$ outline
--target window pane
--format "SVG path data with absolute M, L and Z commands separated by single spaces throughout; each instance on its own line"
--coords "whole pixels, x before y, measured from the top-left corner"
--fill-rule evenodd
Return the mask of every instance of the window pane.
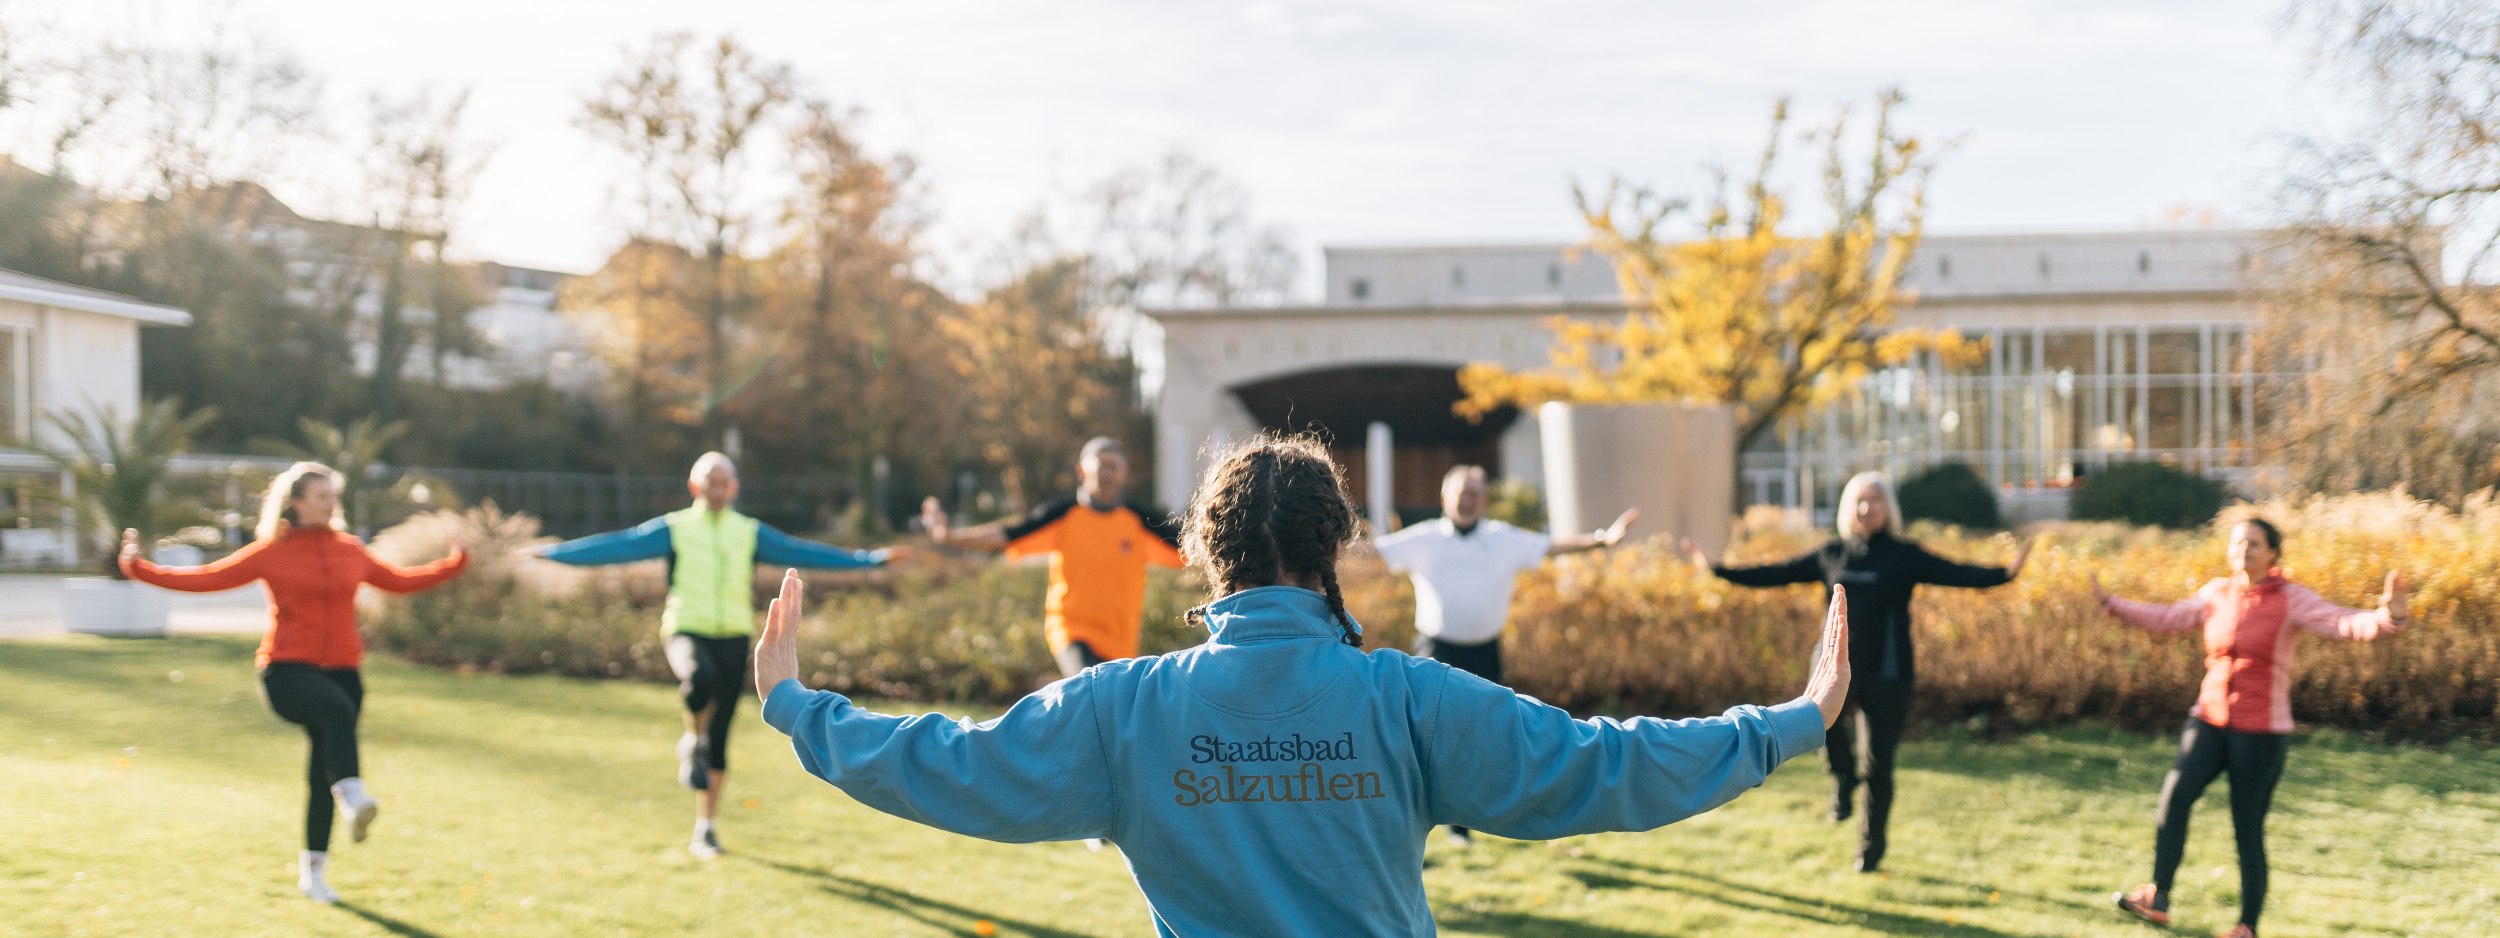
M 2192 427 L 2189 420 L 2189 406 L 2192 399 L 2192 388 L 2158 387 L 2148 390 L 2146 402 L 2149 440 L 2149 449 L 2176 449 L 2188 447 L 2192 442 Z
M 2051 333 L 2043 336 L 2042 345 L 2045 372 L 2053 374 L 2060 371 L 2070 371 L 2078 376 L 2098 374 L 2095 343 L 2097 337 L 2091 332 L 2075 333 Z
M 2194 332 L 2165 332 L 2152 332 L 2148 337 L 2147 360 L 2147 373 L 2158 375 L 2192 375 L 2200 372 L 2198 354 L 2200 337 Z

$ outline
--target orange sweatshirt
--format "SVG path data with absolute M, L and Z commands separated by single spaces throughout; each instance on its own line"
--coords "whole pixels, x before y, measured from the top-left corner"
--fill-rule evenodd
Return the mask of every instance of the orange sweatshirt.
M 124 560 L 121 567 L 129 578 L 161 587 L 190 592 L 213 592 L 240 587 L 257 580 L 265 582 L 273 620 L 257 652 L 257 666 L 288 661 L 329 669 L 356 668 L 361 662 L 363 647 L 355 619 L 354 602 L 359 586 L 366 584 L 397 593 L 416 592 L 442 583 L 465 569 L 469 557 L 463 552 L 414 568 L 397 567 L 373 558 L 353 535 L 321 528 L 290 529 L 273 539 L 256 541 L 216 563 L 194 568 L 165 568 L 144 559 Z

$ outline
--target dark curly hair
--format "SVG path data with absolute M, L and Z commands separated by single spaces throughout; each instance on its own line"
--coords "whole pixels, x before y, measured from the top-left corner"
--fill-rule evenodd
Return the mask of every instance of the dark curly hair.
M 1221 452 L 1199 489 L 1184 524 L 1182 551 L 1190 563 L 1201 570 L 1216 598 L 1246 589 L 1280 584 L 1289 577 L 1318 582 L 1347 645 L 1361 647 L 1361 632 L 1345 609 L 1337 575 L 1337 557 L 1357 537 L 1356 517 L 1345 494 L 1343 477 L 1324 446 L 1312 437 L 1263 434 Z M 1189 613 L 1190 622 L 1204 626 L 1203 606 Z

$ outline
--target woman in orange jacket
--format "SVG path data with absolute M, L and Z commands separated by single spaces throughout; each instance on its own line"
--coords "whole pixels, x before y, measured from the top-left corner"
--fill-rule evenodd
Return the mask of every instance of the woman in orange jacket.
M 132 579 L 180 591 L 211 592 L 241 587 L 257 580 L 266 585 L 273 620 L 255 656 L 266 700 L 279 717 L 303 727 L 311 742 L 305 848 L 298 887 L 316 902 L 333 903 L 340 898 L 325 881 L 327 849 L 337 801 L 351 816 L 351 840 L 362 843 L 379 809 L 360 779 L 356 728 L 363 692 L 359 671 L 363 649 L 353 607 L 359 587 L 368 584 L 400 594 L 425 589 L 455 577 L 468 563 L 465 548 L 431 564 L 403 569 L 374 558 L 346 528 L 338 507 L 339 480 L 335 471 L 315 463 L 296 463 L 271 481 L 253 542 L 216 563 L 196 568 L 168 568 L 143 558 L 135 531 L 124 531 L 119 567 Z

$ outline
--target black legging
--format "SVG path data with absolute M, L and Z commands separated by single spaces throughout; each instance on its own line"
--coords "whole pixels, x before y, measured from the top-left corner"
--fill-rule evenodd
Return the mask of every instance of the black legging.
M 666 638 L 666 657 L 680 682 L 681 699 L 686 712 L 705 719 L 697 743 L 706 765 L 713 771 L 726 771 L 729 734 L 747 673 L 750 639 L 745 636 L 719 638 L 673 633 Z
M 1072 676 L 1088 668 L 1109 660 L 1097 652 L 1090 643 L 1082 640 L 1073 640 L 1054 652 L 1054 659 L 1064 677 Z
M 2226 771 L 2231 776 L 2230 799 L 2241 878 L 2241 922 L 2256 927 L 2269 883 L 2263 828 L 2273 792 L 2284 768 L 2288 737 L 2281 734 L 2243 732 L 2222 728 L 2191 716 L 2184 728 L 2176 763 L 2164 782 L 2158 807 L 2156 850 L 2153 882 L 2160 896 L 2167 898 L 2187 840 L 2191 808 L 2211 782 Z
M 329 787 L 338 780 L 360 776 L 356 725 L 360 713 L 363 689 L 359 672 L 354 669 L 325 670 L 303 663 L 280 662 L 270 664 L 260 672 L 263 690 L 272 710 L 283 719 L 303 727 L 311 743 L 307 780 L 309 789 L 305 820 L 305 846 L 309 851 L 327 851 L 336 809 Z
M 1880 861 L 1886 849 L 1888 814 L 1893 801 L 1895 757 L 1913 700 L 1913 681 L 1866 679 L 1852 683 L 1842 717 L 1827 730 L 1825 752 L 1828 770 L 1835 781 L 1835 806 L 1846 805 L 1861 780 L 1867 788 L 1866 807 L 1860 818 L 1860 856 L 1870 863 Z

